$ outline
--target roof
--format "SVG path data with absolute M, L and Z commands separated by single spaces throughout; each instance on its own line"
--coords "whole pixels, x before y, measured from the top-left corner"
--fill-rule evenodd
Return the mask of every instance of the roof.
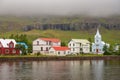
M 70 50 L 70 48 L 66 47 L 51 47 L 53 48 L 57 51 L 61 51 Z
M 55 38 L 39 38 L 45 41 L 57 42 L 60 42 L 60 40 Z
M 26 43 L 24 42 L 17 42 L 17 44 L 24 45 L 27 50 L 28 48 L 28 47 Z
M 12 42 L 16 44 L 16 41 L 13 39 L 5 39 L 6 42 L 9 43 L 12 41 Z
M 4 39 L 0 39 L 0 41 L 3 46 L 4 47 L 8 47 Z
M 13 39 L 0 39 L 1 44 L 2 42 L 3 47 L 8 47 L 8 44 L 12 41 L 14 43 L 14 47 L 16 45 L 16 41 Z
M 73 39 L 71 40 L 77 43 L 91 43 L 86 39 Z
M 106 43 L 103 41 L 100 42 L 105 45 Z

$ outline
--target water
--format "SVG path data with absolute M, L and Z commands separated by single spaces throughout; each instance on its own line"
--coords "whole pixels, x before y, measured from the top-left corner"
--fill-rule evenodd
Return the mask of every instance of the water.
M 0 62 L 0 80 L 120 80 L 120 61 L 113 61 L 95 60 L 90 61 L 88 60 L 84 60 L 82 61 L 41 61 L 23 62 Z

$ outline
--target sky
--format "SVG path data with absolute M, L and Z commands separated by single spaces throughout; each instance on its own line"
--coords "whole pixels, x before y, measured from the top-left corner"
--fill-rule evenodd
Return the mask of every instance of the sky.
M 51 15 L 64 16 L 69 15 L 67 16 L 75 15 L 79 15 L 96 16 L 105 16 L 120 15 L 120 0 L 0 0 L 0 15 L 7 15 L 24 16 L 34 16 Z

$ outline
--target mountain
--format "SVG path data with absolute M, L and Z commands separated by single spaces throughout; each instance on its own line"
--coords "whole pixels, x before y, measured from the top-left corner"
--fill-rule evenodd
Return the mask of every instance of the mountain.
M 39 37 L 53 37 L 62 39 L 63 41 L 67 43 L 71 38 L 84 38 L 89 39 L 87 38 L 92 38 L 92 42 L 94 37 L 94 36 L 96 32 L 96 29 L 99 25 L 100 27 L 100 31 L 103 37 L 103 40 L 109 43 L 120 43 L 120 16 L 115 16 L 103 18 L 95 17 L 97 18 L 89 17 L 77 16 L 67 17 L 63 16 L 65 17 L 24 17 L 6 16 L 0 16 L 0 33 L 1 33 L 0 37 L 1 37 L 5 36 L 3 37 L 7 38 L 12 34 L 16 35 L 17 34 L 26 34 L 31 42 L 35 39 Z

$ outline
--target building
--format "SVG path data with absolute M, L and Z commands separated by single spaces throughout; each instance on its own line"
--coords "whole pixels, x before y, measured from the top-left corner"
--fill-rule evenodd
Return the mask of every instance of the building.
M 62 47 L 58 46 L 60 47 L 56 46 L 58 47 L 51 47 L 49 51 L 49 55 L 51 55 L 64 56 L 70 54 L 70 48 L 66 47 Z
M 92 43 L 92 52 L 95 54 L 103 54 L 104 53 L 103 48 L 105 44 L 108 48 L 109 46 L 109 44 L 108 44 L 103 41 L 102 42 L 102 37 L 99 32 L 99 29 L 97 29 L 96 35 L 94 37 L 94 43 Z
M 71 53 L 75 54 L 76 53 L 90 53 L 90 42 L 88 40 L 84 39 L 73 39 L 69 41 L 68 46 L 70 49 Z
M 61 41 L 59 39 L 53 38 L 39 38 L 33 41 L 33 53 L 38 53 L 38 52 L 42 53 L 46 54 L 44 53 L 49 53 L 49 49 L 52 47 L 57 46 L 61 46 Z
M 21 52 L 17 49 L 15 49 L 16 43 L 17 42 L 13 39 L 0 39 L 0 54 L 19 54 Z
M 114 47 L 114 50 L 117 51 L 119 50 L 120 46 L 120 44 L 116 44 Z

